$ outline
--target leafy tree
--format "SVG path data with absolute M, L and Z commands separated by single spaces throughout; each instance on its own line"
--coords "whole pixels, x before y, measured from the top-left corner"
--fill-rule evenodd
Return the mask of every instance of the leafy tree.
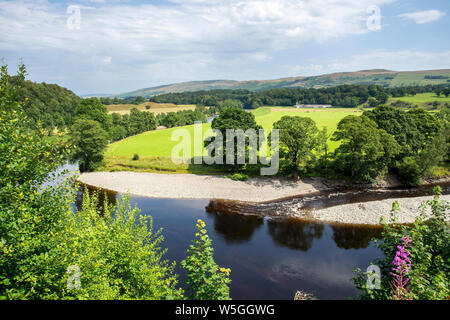
M 112 119 L 108 112 L 106 107 L 96 98 L 90 98 L 88 99 L 83 99 L 80 104 L 76 107 L 75 111 L 75 115 L 76 119 L 92 120 L 96 121 L 100 123 L 105 132 L 109 134 L 112 126 Z
M 228 284 L 232 281 L 229 279 L 230 269 L 219 267 L 215 262 L 213 258 L 213 253 L 212 242 L 207 233 L 204 222 L 199 219 L 196 225 L 197 228 L 196 237 L 192 242 L 187 252 L 187 258 L 181 262 L 181 265 L 187 273 L 187 279 L 186 284 L 190 299 L 201 300 L 230 300 L 229 293 L 229 289 Z
M 368 106 L 374 108 L 379 105 L 379 103 L 377 99 L 373 97 L 370 97 L 368 100 Z
M 425 147 L 423 151 L 417 156 L 417 160 L 418 164 L 421 169 L 421 175 L 429 177 L 431 174 L 432 168 L 440 164 L 441 163 L 450 159 L 450 125 L 448 122 L 429 143 Z
M 156 120 L 153 113 L 149 112 L 142 112 L 135 108 L 133 108 L 130 113 L 129 118 L 128 135 L 133 135 L 141 133 L 147 131 L 154 130 L 156 127 Z
M 354 179 L 372 180 L 387 170 L 388 166 L 400 152 L 400 148 L 395 140 L 383 130 L 378 129 L 377 124 L 373 121 L 365 116 L 355 116 L 351 115 L 346 117 L 339 122 L 337 129 L 334 133 L 332 139 L 334 141 L 341 141 L 341 145 L 335 150 L 335 161 L 338 170 Z
M 7 66 L 1 66 L 0 84 L 0 167 L 0 298 L 7 299 L 29 299 L 43 296 L 45 292 L 42 288 L 46 283 L 51 282 L 55 274 L 47 273 L 46 254 L 52 247 L 49 242 L 52 235 L 51 231 L 58 227 L 61 212 L 70 209 L 70 204 L 65 201 L 67 191 L 63 188 L 41 187 L 49 178 L 49 173 L 65 160 L 67 155 L 67 148 L 57 145 L 45 137 L 38 128 L 30 131 L 33 121 L 28 118 L 24 109 L 25 99 L 18 99 L 18 94 L 26 74 L 25 67 L 21 64 L 16 80 L 12 83 L 8 74 Z
M 103 154 L 108 143 L 108 135 L 98 122 L 93 120 L 78 119 L 70 130 L 71 142 L 76 148 L 72 156 L 73 160 L 79 160 L 80 171 L 93 171 L 103 164 Z
M 295 116 L 283 116 L 280 120 L 274 123 L 273 128 L 279 130 L 280 147 L 285 149 L 284 153 L 287 157 L 291 164 L 293 169 L 293 175 L 294 179 L 298 179 L 298 166 L 300 162 L 305 162 L 312 155 L 312 151 L 318 147 L 319 139 L 319 131 L 314 121 L 310 118 Z
M 259 130 L 263 128 L 257 124 L 254 115 L 240 108 L 224 108 L 220 114 L 220 116 L 216 118 L 212 121 L 212 128 L 220 131 L 223 137 L 224 144 L 223 149 L 223 155 L 224 159 L 223 163 L 227 163 L 225 159 L 229 150 L 227 150 L 225 145 L 227 140 L 234 141 L 234 168 L 240 165 L 237 162 L 237 158 L 243 155 L 239 155 L 238 145 L 236 136 L 233 138 L 227 135 L 227 129 L 237 130 L 240 129 L 245 133 L 248 130 L 254 130 L 259 138 Z M 249 143 L 248 139 L 245 139 L 245 144 L 244 149 L 246 160 L 249 149 Z
M 10 82 L 6 66 L 2 66 L 0 81 L 0 149 L 1 155 L 0 164 L 0 299 L 18 300 L 23 299 L 41 300 L 50 299 L 183 299 L 183 291 L 177 287 L 177 277 L 173 272 L 174 264 L 162 259 L 165 252 L 161 247 L 162 240 L 161 231 L 153 232 L 151 216 L 140 216 L 138 209 L 130 206 L 129 197 L 125 197 L 114 206 L 107 203 L 99 203 L 97 194 L 91 195 L 85 191 L 81 208 L 76 210 L 72 208 L 77 193 L 71 178 L 55 184 L 53 171 L 67 159 L 68 149 L 50 142 L 39 130 L 30 130 L 30 122 L 23 109 L 23 104 L 17 98 L 17 92 L 24 80 L 25 68 L 21 66 L 15 83 Z M 93 128 L 103 130 L 98 122 L 91 120 L 78 120 L 75 126 Z M 226 276 L 222 276 L 214 294 L 221 298 L 226 296 L 226 288 L 221 287 L 219 283 L 230 283 Z M 80 282 L 72 281 L 70 270 L 80 270 Z M 229 274 L 229 269 L 219 269 L 222 274 Z M 70 288 L 69 283 L 76 285 Z
M 432 139 L 439 132 L 442 127 L 441 123 L 437 117 L 431 113 L 423 109 L 420 108 L 411 110 L 407 113 L 414 123 L 423 138 L 424 145 Z
M 74 111 L 77 105 L 81 102 L 81 98 L 77 96 L 71 91 L 55 84 L 39 83 L 35 83 L 31 81 L 22 81 L 20 88 L 18 89 L 17 102 L 24 102 L 23 107 L 25 114 L 27 115 L 32 126 L 41 126 L 50 132 L 56 127 L 62 129 L 73 124 Z M 16 77 L 10 77 L 10 81 L 13 85 L 18 79 Z
M 381 105 L 373 110 L 364 112 L 363 115 L 371 119 L 377 124 L 379 128 L 384 130 L 388 133 L 395 137 L 395 139 L 402 148 L 402 154 L 405 156 L 415 154 L 420 150 L 423 145 L 424 138 L 418 128 L 412 116 L 406 112 L 390 106 Z

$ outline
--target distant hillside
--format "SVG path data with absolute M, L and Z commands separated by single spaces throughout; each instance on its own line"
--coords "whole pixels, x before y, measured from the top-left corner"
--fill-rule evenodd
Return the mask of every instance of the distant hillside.
M 273 80 L 262 80 L 244 81 L 222 80 L 197 81 L 178 83 L 149 88 L 140 89 L 135 91 L 116 95 L 121 98 L 141 96 L 146 97 L 152 97 L 160 94 L 219 89 L 246 89 L 252 91 L 258 91 L 267 89 L 296 87 L 315 88 L 329 87 L 346 84 L 376 84 L 389 87 L 415 85 L 434 84 L 450 83 L 450 69 L 440 70 L 416 71 L 402 72 L 380 69 L 364 70 L 354 72 L 346 72 L 307 77 L 292 77 Z

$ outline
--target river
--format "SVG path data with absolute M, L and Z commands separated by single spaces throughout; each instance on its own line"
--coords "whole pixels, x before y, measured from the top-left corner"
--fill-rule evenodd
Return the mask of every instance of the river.
M 375 258 L 383 256 L 381 251 L 374 246 L 372 238 L 380 238 L 382 230 L 378 227 L 330 224 L 300 220 L 273 213 L 301 202 L 305 208 L 320 208 L 347 203 L 370 201 L 379 199 L 409 197 L 431 194 L 432 185 L 413 189 L 366 192 L 362 191 L 322 192 L 308 196 L 288 198 L 257 205 L 231 201 L 218 201 L 186 199 L 158 199 L 134 196 L 130 196 L 131 204 L 139 207 L 143 215 L 152 215 L 155 229 L 162 228 L 165 240 L 162 246 L 168 249 L 165 258 L 177 262 L 176 272 L 180 275 L 181 284 L 186 277 L 179 264 L 186 256 L 186 251 L 195 235 L 195 225 L 198 218 L 204 220 L 209 234 L 213 242 L 215 260 L 220 266 L 231 268 L 231 279 L 230 294 L 233 299 L 293 299 L 296 291 L 301 290 L 313 294 L 320 299 L 344 299 L 357 296 L 358 292 L 350 280 L 356 268 L 366 269 Z M 77 166 L 69 164 L 57 170 L 58 174 L 68 169 L 68 176 L 76 170 Z M 121 198 L 123 194 L 107 191 L 106 194 L 111 202 Z M 73 204 L 74 210 L 79 204 L 84 188 L 80 188 L 77 202 Z M 448 195 L 450 187 L 448 183 L 443 186 L 444 193 Z
M 186 251 L 195 233 L 195 225 L 198 218 L 204 220 L 209 234 L 213 242 L 215 260 L 221 266 L 231 268 L 231 287 L 230 294 L 233 299 L 293 299 L 296 289 L 312 293 L 320 299 L 345 299 L 357 295 L 357 291 L 351 282 L 352 271 L 358 267 L 365 270 L 372 260 L 382 254 L 373 244 L 371 238 L 380 236 L 381 230 L 377 228 L 332 225 L 282 218 L 208 212 L 205 208 L 209 205 L 209 200 L 189 200 L 159 199 L 131 196 L 131 203 L 138 206 L 144 215 L 152 215 L 155 229 L 163 228 L 164 242 L 163 246 L 169 249 L 165 258 L 177 262 L 177 271 L 184 280 L 184 273 L 178 263 L 185 258 Z M 110 200 L 119 199 L 123 196 L 109 191 L 108 196 Z

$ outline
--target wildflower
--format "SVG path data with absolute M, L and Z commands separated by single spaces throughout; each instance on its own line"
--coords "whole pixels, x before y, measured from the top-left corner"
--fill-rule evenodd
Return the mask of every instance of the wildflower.
M 408 299 L 407 296 L 409 288 L 408 283 L 411 281 L 408 277 L 411 268 L 410 251 L 406 251 L 406 248 L 411 246 L 410 243 L 413 240 L 408 236 L 401 238 L 402 241 L 402 245 L 398 245 L 396 255 L 392 263 L 394 266 L 391 273 L 393 279 L 390 284 L 393 292 L 393 299 L 396 300 Z

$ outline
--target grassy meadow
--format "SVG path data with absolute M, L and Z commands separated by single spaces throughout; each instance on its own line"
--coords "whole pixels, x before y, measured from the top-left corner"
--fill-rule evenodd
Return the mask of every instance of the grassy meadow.
M 425 75 L 439 76 L 450 77 L 450 73 L 446 69 L 441 71 L 436 71 L 427 73 L 421 72 L 406 72 L 398 73 L 392 81 L 391 80 L 390 86 L 392 87 L 396 86 L 415 85 L 439 84 L 444 82 L 447 80 L 437 79 L 425 79 Z
M 399 98 L 395 98 L 391 97 L 388 102 L 389 103 L 396 101 L 401 101 L 417 105 L 420 107 L 426 107 L 426 105 L 432 103 L 436 101 L 440 103 L 450 103 L 450 97 L 446 97 L 442 95 L 438 97 L 435 93 L 421 93 L 423 94 L 418 94 L 414 96 L 407 96 Z
M 106 165 L 105 169 L 111 171 L 120 170 L 124 170 L 175 173 L 192 172 L 201 173 L 213 173 L 212 168 L 205 166 L 189 166 L 185 164 L 176 165 L 170 160 L 172 149 L 180 142 L 171 140 L 173 132 L 180 129 L 184 129 L 188 131 L 193 142 L 194 132 L 194 125 L 147 132 L 110 144 L 105 155 Z M 251 111 L 255 116 L 257 123 L 267 130 L 271 130 L 274 123 L 286 115 L 308 117 L 314 120 L 320 129 L 326 126 L 330 133 L 334 131 L 339 121 L 347 115 L 358 115 L 362 112 L 358 109 L 333 108 L 331 109 L 300 109 L 284 107 L 263 107 Z M 203 135 L 211 126 L 210 124 L 202 124 Z M 335 142 L 330 141 L 330 150 L 333 150 L 339 145 Z M 194 147 L 192 142 L 191 147 L 191 154 L 198 157 L 198 153 L 194 155 Z M 139 160 L 132 160 L 134 154 L 139 154 Z
M 130 104 L 126 104 L 108 105 L 106 106 L 109 113 L 117 113 L 122 115 L 130 113 L 131 109 L 136 108 L 140 111 L 148 111 L 157 114 L 164 113 L 175 112 L 183 110 L 195 110 L 195 105 L 177 105 L 169 103 L 164 104 L 151 102 L 145 102 L 138 105 Z M 150 106 L 150 109 L 147 110 L 146 106 Z

